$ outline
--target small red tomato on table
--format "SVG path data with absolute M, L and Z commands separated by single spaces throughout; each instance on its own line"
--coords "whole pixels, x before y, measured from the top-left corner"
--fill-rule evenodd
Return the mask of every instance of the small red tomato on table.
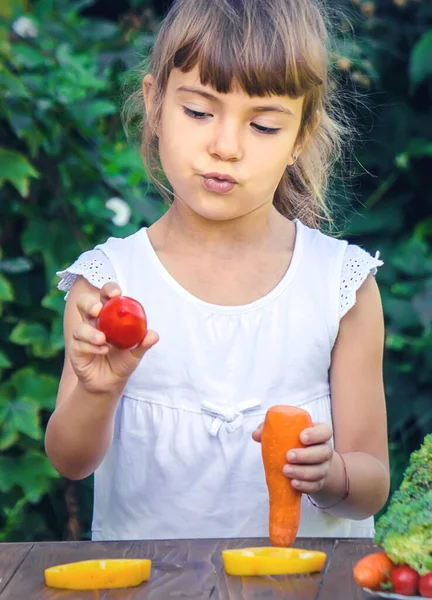
M 141 304 L 135 299 L 125 296 L 117 296 L 108 300 L 101 310 L 98 318 L 96 327 L 105 334 L 108 343 L 116 348 L 124 350 L 130 350 L 138 346 L 143 340 L 147 332 L 147 320 L 145 311 Z
M 412 596 L 417 594 L 420 576 L 415 570 L 408 566 L 400 566 L 394 567 L 391 572 L 390 577 L 391 582 L 394 593 L 408 596 Z
M 420 595 L 426 598 L 432 598 L 432 572 L 430 572 L 420 577 L 419 585 L 419 589 Z

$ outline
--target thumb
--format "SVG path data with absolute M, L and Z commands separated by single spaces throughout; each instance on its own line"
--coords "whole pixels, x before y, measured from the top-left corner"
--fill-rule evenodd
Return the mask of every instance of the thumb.
M 264 423 L 261 423 L 257 429 L 252 433 L 252 437 L 254 441 L 259 442 L 261 442 L 261 438 L 264 425 Z
M 140 360 L 149 349 L 156 344 L 159 340 L 159 335 L 154 331 L 148 330 L 146 335 L 140 345 L 132 350 L 131 349 L 131 353 L 136 359 Z

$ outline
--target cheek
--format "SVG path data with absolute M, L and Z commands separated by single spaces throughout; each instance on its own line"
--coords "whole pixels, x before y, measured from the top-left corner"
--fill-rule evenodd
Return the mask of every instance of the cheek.
M 284 173 L 290 161 L 290 153 L 286 151 L 286 145 L 282 148 L 278 147 L 272 147 L 271 151 L 267 152 L 262 151 L 258 153 L 254 160 L 254 164 L 251 170 L 251 172 L 256 174 L 256 179 L 265 187 L 273 187 L 278 184 Z

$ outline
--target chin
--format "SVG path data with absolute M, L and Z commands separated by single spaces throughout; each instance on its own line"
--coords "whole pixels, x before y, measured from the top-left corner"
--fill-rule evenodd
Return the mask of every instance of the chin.
M 212 202 L 199 203 L 193 204 L 195 203 L 188 204 L 189 208 L 198 215 L 204 219 L 211 221 L 225 221 L 235 219 L 244 215 L 243 213 L 227 201 L 223 202 L 217 200 Z
M 205 194 L 189 195 L 187 201 L 180 200 L 181 196 L 178 196 L 180 202 L 190 210 L 202 218 L 211 221 L 225 221 L 234 219 L 243 216 L 243 214 L 247 214 L 248 210 L 240 207 L 238 201 L 231 194 L 223 195 L 204 193 Z

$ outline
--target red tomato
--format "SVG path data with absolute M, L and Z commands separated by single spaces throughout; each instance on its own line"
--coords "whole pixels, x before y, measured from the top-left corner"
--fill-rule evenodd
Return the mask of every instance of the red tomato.
M 124 296 L 117 296 L 109 300 L 103 307 L 98 318 L 96 327 L 105 334 L 107 341 L 115 347 L 119 349 L 132 349 L 138 346 L 144 338 L 147 332 L 147 321 L 145 312 L 141 304 L 137 301 L 131 298 Z
M 419 588 L 420 595 L 426 598 L 432 598 L 432 572 L 430 572 L 420 577 Z
M 418 589 L 418 585 L 420 577 L 416 571 L 410 567 L 406 566 L 399 566 L 392 570 L 390 579 L 395 593 L 409 596 L 416 595 Z

